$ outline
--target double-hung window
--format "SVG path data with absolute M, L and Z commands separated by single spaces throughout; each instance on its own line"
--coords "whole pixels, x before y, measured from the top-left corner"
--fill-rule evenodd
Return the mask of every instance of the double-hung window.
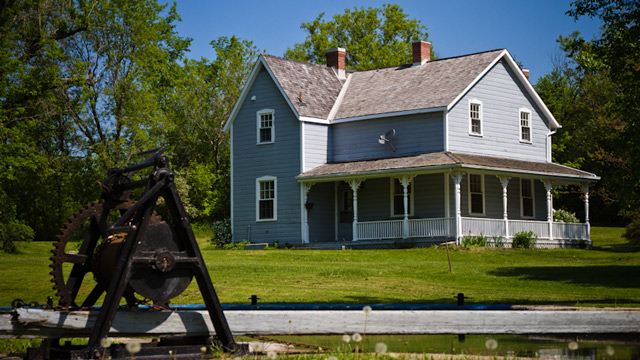
M 476 174 L 469 174 L 469 203 L 470 213 L 478 215 L 484 215 L 484 176 Z
M 521 179 L 521 216 L 524 218 L 532 218 L 535 216 L 534 209 L 534 187 L 532 179 Z
M 525 142 L 531 142 L 531 112 L 527 109 L 520 109 L 519 113 L 520 127 L 520 141 Z
M 277 219 L 277 178 L 269 176 L 265 176 L 257 179 L 256 182 L 256 221 L 268 221 Z
M 404 216 L 404 190 L 402 185 L 398 179 L 393 178 L 391 182 L 391 191 L 392 197 L 391 202 L 392 206 L 391 213 L 392 216 Z M 413 215 L 413 187 L 411 182 L 408 186 L 407 193 L 408 191 L 408 215 Z
M 482 103 L 477 100 L 471 100 L 469 103 L 469 133 L 472 135 L 477 135 L 482 136 Z
M 274 142 L 275 134 L 275 130 L 274 123 L 275 121 L 274 110 L 270 109 L 264 109 L 257 112 L 257 144 L 268 144 Z

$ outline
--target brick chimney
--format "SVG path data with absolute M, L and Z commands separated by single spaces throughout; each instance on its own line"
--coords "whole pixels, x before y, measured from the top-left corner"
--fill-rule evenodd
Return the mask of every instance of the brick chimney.
M 431 43 L 424 41 L 415 41 L 412 43 L 413 57 L 413 65 L 418 66 L 422 65 L 430 60 Z
M 346 50 L 343 48 L 334 48 L 332 49 L 326 50 L 325 54 L 326 56 L 327 66 L 333 68 L 336 72 L 337 76 L 341 79 L 346 79 L 345 68 L 345 64 Z
M 529 69 L 522 69 L 522 71 L 527 80 L 530 81 L 529 78 L 530 76 Z

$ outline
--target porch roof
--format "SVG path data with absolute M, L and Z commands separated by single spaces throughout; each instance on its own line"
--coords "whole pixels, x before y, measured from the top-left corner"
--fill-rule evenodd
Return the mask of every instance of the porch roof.
M 519 176 L 523 175 L 540 177 L 552 179 L 583 182 L 587 181 L 594 182 L 601 178 L 594 174 L 554 163 L 528 161 L 469 154 L 446 152 L 437 152 L 412 156 L 326 164 L 296 176 L 300 182 L 342 180 L 356 177 L 361 178 L 370 178 L 405 173 L 421 173 L 440 172 L 459 169 L 472 169 L 500 174 Z

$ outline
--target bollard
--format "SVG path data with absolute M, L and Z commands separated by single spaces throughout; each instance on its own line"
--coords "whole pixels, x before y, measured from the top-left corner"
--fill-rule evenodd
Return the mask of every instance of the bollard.
M 259 298 L 258 299 L 257 295 L 251 295 L 250 299 L 251 301 L 251 305 L 253 306 L 257 306 L 258 304 L 258 302 L 257 302 Z

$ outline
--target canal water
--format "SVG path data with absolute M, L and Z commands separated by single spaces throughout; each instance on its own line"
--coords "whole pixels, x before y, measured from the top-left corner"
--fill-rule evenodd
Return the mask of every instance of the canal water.
M 385 343 L 388 352 L 395 353 L 488 355 L 500 358 L 517 356 L 524 357 L 552 359 L 640 359 L 640 336 L 636 334 L 584 334 L 578 335 L 569 335 L 366 335 L 361 342 L 357 343 L 360 350 L 364 347 L 365 352 L 375 352 L 377 343 Z M 348 343 L 343 341 L 343 336 L 336 335 L 324 336 L 274 336 L 273 338 L 286 342 L 314 345 L 339 352 L 350 352 L 355 350 L 356 343 L 351 339 Z

